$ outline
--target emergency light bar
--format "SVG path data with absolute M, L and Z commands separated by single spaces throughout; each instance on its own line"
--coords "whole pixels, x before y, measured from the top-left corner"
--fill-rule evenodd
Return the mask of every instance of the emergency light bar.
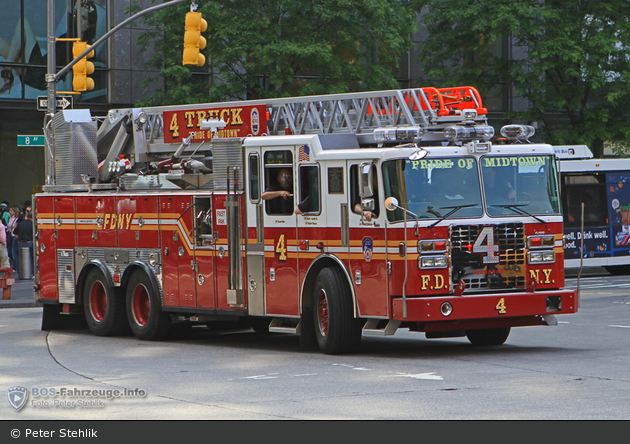
M 494 128 L 491 126 L 483 125 L 481 126 L 450 126 L 444 129 L 443 132 L 445 138 L 452 141 L 458 141 L 479 139 L 487 141 L 491 139 L 494 135 Z
M 380 144 L 386 142 L 390 142 L 412 140 L 421 140 L 425 132 L 424 127 L 414 126 L 410 126 L 408 127 L 386 127 L 376 128 L 373 133 L 375 141 Z
M 523 125 L 513 124 L 511 125 L 507 125 L 502 127 L 500 131 L 501 135 L 507 139 L 512 141 L 519 140 L 527 140 L 535 134 L 535 127 L 528 125 Z

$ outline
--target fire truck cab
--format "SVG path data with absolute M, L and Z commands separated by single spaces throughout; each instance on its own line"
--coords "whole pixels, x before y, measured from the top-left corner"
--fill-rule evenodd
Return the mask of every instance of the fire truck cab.
M 502 128 L 503 144 L 493 144 L 494 128 L 488 125 L 479 93 L 472 87 L 430 88 L 111 111 L 101 123 L 84 110 L 56 114 L 45 131 L 55 157 L 47 160 L 48 183 L 34 199 L 36 242 L 36 299 L 44 304 L 42 329 L 62 328 L 73 315 L 84 317 L 94 335 L 134 334 L 141 339 L 163 339 L 174 325 L 229 325 L 300 335 L 301 343 L 332 354 L 355 351 L 363 335 L 392 335 L 399 327 L 425 333 L 428 338 L 465 336 L 479 346 L 505 343 L 512 326 L 555 325 L 555 315 L 577 312 L 578 292 L 564 288 L 562 220 L 556 159 L 551 145 L 527 143 L 534 129 L 514 124 Z

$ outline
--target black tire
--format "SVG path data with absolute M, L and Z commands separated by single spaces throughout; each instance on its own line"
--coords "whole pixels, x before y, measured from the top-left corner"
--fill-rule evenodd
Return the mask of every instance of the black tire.
M 504 328 L 484 329 L 466 330 L 465 332 L 468 339 L 474 346 L 491 346 L 502 345 L 507 339 L 510 333 L 511 329 L 509 326 Z
M 83 290 L 82 299 L 86 321 L 91 332 L 98 336 L 116 336 L 130 333 L 125 309 L 125 300 L 119 288 L 111 286 L 101 270 L 97 268 L 93 268 L 87 275 Z
M 305 308 L 302 313 L 301 317 L 300 340 L 299 342 L 301 347 L 305 349 L 315 350 L 319 348 L 319 345 L 315 333 L 315 326 L 313 313 L 311 308 Z
M 160 340 L 166 338 L 170 332 L 171 323 L 169 315 L 161 310 L 161 306 L 157 290 L 154 283 L 144 271 L 138 270 L 133 273 L 127 285 L 126 296 L 127 315 L 129 320 L 129 324 L 133 333 L 138 339 L 145 340 Z
M 312 310 L 315 338 L 320 349 L 327 354 L 342 354 L 354 352 L 360 344 L 362 332 L 362 322 L 354 317 L 353 305 L 348 285 L 340 269 L 329 267 L 321 270 L 316 279 L 312 295 L 313 299 Z

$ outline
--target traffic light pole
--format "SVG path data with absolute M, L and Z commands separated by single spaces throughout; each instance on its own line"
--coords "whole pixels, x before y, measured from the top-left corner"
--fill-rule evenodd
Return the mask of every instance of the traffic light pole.
M 55 74 L 56 66 L 56 55 L 55 18 L 55 0 L 48 0 L 47 33 L 48 37 L 47 46 L 48 51 L 47 60 L 47 72 L 46 76 L 47 88 L 47 112 L 44 119 L 44 132 L 46 143 L 46 172 L 47 176 L 46 181 L 47 185 L 55 185 L 53 158 L 54 160 L 54 145 L 53 138 L 49 136 L 51 130 L 49 127 L 52 123 L 56 108 L 56 83 L 79 61 L 86 56 L 94 49 L 126 25 L 147 14 L 155 11 L 191 0 L 173 0 L 169 2 L 153 6 L 141 11 L 125 20 L 113 28 L 99 39 L 91 46 L 79 55 L 60 71 Z M 77 7 L 80 8 L 79 0 L 77 0 Z

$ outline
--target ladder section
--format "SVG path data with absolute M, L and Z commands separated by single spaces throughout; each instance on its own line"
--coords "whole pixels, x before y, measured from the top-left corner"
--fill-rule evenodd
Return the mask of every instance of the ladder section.
M 447 126 L 464 120 L 469 123 L 486 124 L 487 109 L 483 108 L 482 99 L 474 87 L 462 86 L 450 88 L 439 88 L 429 87 L 414 89 L 377 91 L 282 98 L 153 107 L 142 109 L 148 119 L 144 128 L 149 150 L 151 144 L 164 145 L 164 112 L 203 110 L 244 106 L 264 105 L 266 109 L 267 135 L 298 134 L 320 134 L 347 133 L 356 134 L 363 143 L 374 143 L 373 133 L 375 129 L 386 127 L 421 127 L 427 132 L 440 132 Z M 110 120 L 129 111 L 128 110 L 112 110 L 109 114 Z

